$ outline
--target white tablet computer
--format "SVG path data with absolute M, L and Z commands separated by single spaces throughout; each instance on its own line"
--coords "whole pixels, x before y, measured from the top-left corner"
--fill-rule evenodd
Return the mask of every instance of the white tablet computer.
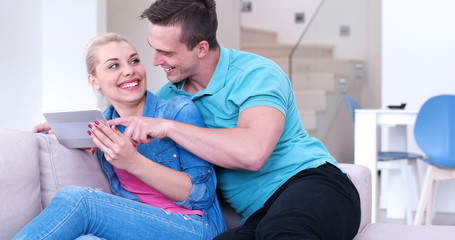
M 61 144 L 68 148 L 85 148 L 96 147 L 87 132 L 89 129 L 88 124 L 97 120 L 106 124 L 108 124 L 103 114 L 100 109 L 90 109 L 86 110 L 75 110 L 61 111 L 47 112 L 43 113 L 44 116 L 51 128 L 59 142 Z

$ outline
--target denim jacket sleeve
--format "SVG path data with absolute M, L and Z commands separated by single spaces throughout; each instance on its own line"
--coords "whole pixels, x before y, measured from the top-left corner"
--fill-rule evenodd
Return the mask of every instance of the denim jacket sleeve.
M 177 144 L 180 160 L 180 170 L 190 176 L 193 185 L 191 192 L 186 199 L 181 202 L 174 201 L 176 204 L 189 209 L 193 209 L 204 210 L 209 208 L 212 204 L 215 198 L 216 184 L 216 178 L 214 168 L 212 164 L 201 159 L 180 146 Z M 174 109 L 178 109 L 178 111 L 173 113 L 172 117 L 174 120 L 191 124 L 202 127 L 205 127 L 201 115 L 192 101 L 185 97 L 178 97 L 180 101 L 174 103 L 180 106 L 174 106 Z

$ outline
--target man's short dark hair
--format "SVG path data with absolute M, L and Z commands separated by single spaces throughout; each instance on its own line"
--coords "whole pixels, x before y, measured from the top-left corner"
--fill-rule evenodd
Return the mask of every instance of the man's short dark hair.
M 200 42 L 204 40 L 208 42 L 210 50 L 218 48 L 218 43 L 216 37 L 217 26 L 218 26 L 216 10 L 216 5 L 214 0 L 158 0 L 142 13 L 140 17 L 142 19 L 147 18 L 151 23 L 162 26 L 181 26 L 181 37 L 180 41 L 185 44 L 188 49 L 191 50 Z

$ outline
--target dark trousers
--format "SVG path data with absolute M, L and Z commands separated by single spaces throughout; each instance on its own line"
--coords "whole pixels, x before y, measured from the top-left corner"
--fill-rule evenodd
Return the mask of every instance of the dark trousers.
M 303 170 L 291 178 L 268 199 L 262 208 L 249 217 L 243 226 L 229 230 L 217 236 L 214 240 L 251 239 L 304 239 L 345 240 L 352 240 L 357 233 L 361 219 L 359 194 L 349 178 L 333 165 L 327 163 L 317 168 Z

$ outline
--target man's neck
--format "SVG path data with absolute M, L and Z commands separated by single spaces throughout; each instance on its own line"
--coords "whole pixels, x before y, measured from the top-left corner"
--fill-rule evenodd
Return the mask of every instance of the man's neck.
M 215 50 L 210 51 L 203 59 L 201 59 L 199 68 L 197 74 L 193 76 L 186 79 L 184 85 L 181 89 L 192 95 L 204 89 L 206 89 L 214 73 L 218 63 L 220 55 L 220 47 Z

